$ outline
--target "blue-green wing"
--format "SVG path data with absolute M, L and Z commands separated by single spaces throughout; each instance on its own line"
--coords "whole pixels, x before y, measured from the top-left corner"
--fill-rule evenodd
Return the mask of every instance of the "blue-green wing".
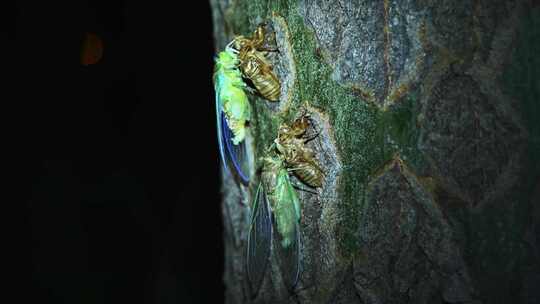
M 269 260 L 272 235 L 272 224 L 270 208 L 268 198 L 263 186 L 261 182 L 257 190 L 252 209 L 252 213 L 250 229 L 248 239 L 246 269 L 251 288 L 252 294 L 256 295 L 262 283 Z
M 234 135 L 228 125 L 224 114 L 222 114 L 222 135 L 223 133 L 222 141 L 225 142 L 226 150 L 228 158 L 231 162 L 232 166 L 240 179 L 245 184 L 249 184 L 248 170 L 246 165 L 247 163 L 247 149 L 245 140 L 234 146 L 232 139 Z
M 220 98 L 221 93 L 220 92 L 222 86 L 223 76 L 217 71 L 214 76 L 215 101 L 216 123 L 217 129 L 218 145 L 221 161 L 223 165 L 227 171 L 227 164 L 225 154 L 225 146 L 223 138 L 223 125 L 222 121 L 223 113 L 222 104 Z
M 281 224 L 285 228 L 281 229 L 286 233 L 274 233 L 274 247 L 277 257 L 283 281 L 285 285 L 289 290 L 293 290 L 297 283 L 299 278 L 300 268 L 300 260 L 301 238 L 299 223 L 299 212 L 297 209 L 299 202 L 297 195 L 289 180 L 288 174 L 281 181 L 277 189 L 278 193 L 277 198 L 278 201 L 275 207 L 273 219 L 275 225 Z
M 246 184 L 249 183 L 249 178 L 245 167 L 247 154 L 245 141 L 243 141 L 237 145 L 234 145 L 232 141 L 233 134 L 228 125 L 223 110 L 223 106 L 221 98 L 220 98 L 224 80 L 222 73 L 217 72 L 214 77 L 216 122 L 219 151 L 220 155 L 221 161 L 226 171 L 228 172 L 231 164 L 241 181 Z

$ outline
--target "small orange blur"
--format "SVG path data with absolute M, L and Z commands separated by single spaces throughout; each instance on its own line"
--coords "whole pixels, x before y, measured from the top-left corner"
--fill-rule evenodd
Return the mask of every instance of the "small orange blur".
M 98 63 L 101 59 L 103 55 L 103 43 L 100 37 L 94 33 L 86 32 L 85 35 L 81 51 L 81 55 L 80 60 L 81 64 L 85 66 L 92 65 Z

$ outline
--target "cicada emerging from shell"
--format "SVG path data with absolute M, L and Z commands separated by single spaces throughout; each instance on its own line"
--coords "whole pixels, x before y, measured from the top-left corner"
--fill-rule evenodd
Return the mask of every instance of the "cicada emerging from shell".
M 221 159 L 226 170 L 231 164 L 237 174 L 244 183 L 248 183 L 249 179 L 245 159 L 247 154 L 245 142 L 247 123 L 250 120 L 251 110 L 247 95 L 244 90 L 246 86 L 242 78 L 241 72 L 238 67 L 240 63 L 238 56 L 238 52 L 232 47 L 230 43 L 225 50 L 219 53 L 216 59 L 214 75 L 215 100 L 219 150 Z
M 285 123 L 281 124 L 278 130 L 278 135 L 272 146 L 277 153 L 274 157 L 264 157 L 260 182 L 252 206 L 252 213 L 250 229 L 248 237 L 247 268 L 248 277 L 254 294 L 258 292 L 263 280 L 269 259 L 272 245 L 278 258 L 282 278 L 289 290 L 293 289 L 299 279 L 301 238 L 300 234 L 301 206 L 298 196 L 290 178 L 290 173 L 296 174 L 299 180 L 312 187 L 321 187 L 324 180 L 324 174 L 316 160 L 313 151 L 306 146 L 307 142 L 317 136 L 307 137 L 307 131 L 311 124 L 310 118 L 305 112 L 290 125 Z
M 249 79 L 261 95 L 271 101 L 278 101 L 280 93 L 280 83 L 266 57 L 269 50 L 264 47 L 265 37 L 265 30 L 262 24 L 255 31 L 252 37 L 237 36 L 229 43 L 224 51 L 220 52 L 216 58 L 216 62 L 214 74 L 214 86 L 216 94 L 216 121 L 218 133 L 218 140 L 220 156 L 225 168 L 233 167 L 236 173 L 245 184 L 249 183 L 249 175 L 246 167 L 247 149 L 244 141 L 247 131 L 247 127 L 251 114 L 251 108 L 245 90 L 248 89 L 243 78 Z

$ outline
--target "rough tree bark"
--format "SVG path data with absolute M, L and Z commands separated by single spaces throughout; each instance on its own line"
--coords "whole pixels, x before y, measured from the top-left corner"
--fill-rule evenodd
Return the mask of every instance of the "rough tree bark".
M 536 120 L 540 118 L 540 8 L 532 2 L 497 0 L 341 0 L 337 1 L 295 0 L 211 0 L 217 51 L 222 49 L 237 34 L 249 35 L 260 22 L 268 22 L 273 28 L 278 52 L 271 57 L 282 84 L 281 98 L 277 106 L 255 96 L 250 96 L 254 111 L 248 140 L 252 154 L 252 184 L 246 188 L 225 177 L 223 183 L 223 212 L 225 231 L 225 281 L 227 303 L 540 303 L 539 247 L 540 243 L 540 125 Z M 301 224 L 303 242 L 300 280 L 292 294 L 284 288 L 273 256 L 261 290 L 256 298 L 250 298 L 245 270 L 245 255 L 251 200 L 258 180 L 256 162 L 275 137 L 278 124 L 295 118 L 303 101 L 309 101 L 308 109 L 321 135 L 310 143 L 326 173 L 325 185 L 314 194 L 300 191 L 303 213 Z

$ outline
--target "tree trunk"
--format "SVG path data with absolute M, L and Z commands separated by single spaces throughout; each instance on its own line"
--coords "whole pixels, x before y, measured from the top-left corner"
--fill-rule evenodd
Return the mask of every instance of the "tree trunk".
M 225 281 L 227 303 L 540 303 L 539 247 L 540 243 L 540 125 L 537 120 L 540 116 L 540 7 L 526 1 L 486 0 L 467 1 L 443 0 L 318 1 L 314 0 L 211 0 L 217 51 L 221 50 L 236 35 L 250 35 L 259 23 L 267 22 L 274 32 L 278 52 L 269 56 L 282 84 L 280 101 L 276 105 L 250 94 L 253 112 L 248 141 L 252 157 L 251 184 L 246 187 L 223 175 L 223 212 L 225 232 Z M 298 190 L 302 205 L 301 236 L 301 278 L 292 292 L 283 285 L 273 253 L 260 291 L 252 297 L 245 270 L 245 256 L 252 200 L 259 178 L 256 159 L 263 156 L 275 137 L 279 123 L 292 121 L 305 104 L 320 135 L 309 143 L 325 172 L 325 184 L 314 193 Z

